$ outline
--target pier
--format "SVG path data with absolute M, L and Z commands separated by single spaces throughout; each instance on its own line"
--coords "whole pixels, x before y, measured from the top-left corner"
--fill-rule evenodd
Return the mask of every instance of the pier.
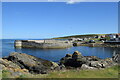
M 73 44 L 72 43 L 68 41 L 56 40 L 15 40 L 14 44 L 15 48 L 40 48 L 46 49 L 49 48 L 47 49 L 52 48 L 54 49 L 55 48 L 68 48 L 73 46 Z

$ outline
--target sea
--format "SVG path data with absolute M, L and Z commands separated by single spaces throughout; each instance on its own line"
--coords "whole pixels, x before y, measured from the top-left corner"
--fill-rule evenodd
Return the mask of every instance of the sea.
M 10 53 L 15 52 L 23 53 L 35 56 L 36 57 L 48 60 L 50 61 L 59 62 L 59 60 L 67 54 L 70 53 L 68 54 L 72 54 L 75 52 L 73 51 L 78 51 L 84 56 L 96 56 L 103 59 L 107 58 L 111 58 L 119 49 L 118 48 L 104 47 L 96 47 L 80 46 L 74 47 L 63 49 L 46 49 L 30 48 L 14 48 L 14 41 L 18 39 L 1 39 L 0 42 L 0 57 L 5 57 L 10 55 Z M 25 39 L 20 39 L 23 40 Z

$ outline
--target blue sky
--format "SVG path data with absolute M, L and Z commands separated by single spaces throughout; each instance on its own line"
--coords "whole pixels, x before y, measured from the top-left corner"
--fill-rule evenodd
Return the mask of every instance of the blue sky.
M 73 35 L 86 34 L 92 34 L 97 33 L 101 34 L 108 33 L 117 33 L 118 31 L 118 3 L 116 2 L 83 2 L 72 4 L 67 4 L 64 2 L 35 2 L 37 3 L 31 2 L 15 2 L 7 3 L 9 2 L 4 2 L 2 5 L 2 9 L 3 9 L 2 13 L 3 13 L 2 17 L 3 25 L 3 35 L 2 33 L 3 38 L 11 39 L 14 38 L 49 38 L 56 37 Z

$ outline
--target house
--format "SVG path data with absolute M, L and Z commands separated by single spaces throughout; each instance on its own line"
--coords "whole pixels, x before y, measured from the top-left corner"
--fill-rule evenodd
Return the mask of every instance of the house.
M 111 41 L 112 40 L 115 40 L 116 36 L 116 34 L 108 34 L 104 37 L 109 37 Z
M 105 38 L 107 36 L 103 35 L 99 38 Z
M 120 34 L 116 34 L 116 41 L 120 41 Z
M 101 38 L 101 36 L 98 36 L 98 35 L 93 38 Z
M 110 38 L 110 41 L 120 41 L 120 34 L 109 34 L 105 36 L 108 37 Z
M 67 40 L 71 41 L 83 41 L 83 39 L 79 38 L 71 38 Z

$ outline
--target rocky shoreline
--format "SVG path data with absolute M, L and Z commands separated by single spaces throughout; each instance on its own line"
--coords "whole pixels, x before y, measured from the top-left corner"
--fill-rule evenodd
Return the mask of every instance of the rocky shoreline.
M 79 70 L 87 69 L 91 69 L 93 70 L 98 69 L 102 69 L 114 66 L 114 65 L 118 65 L 118 63 L 119 55 L 114 56 L 113 58 L 101 59 L 95 56 L 82 56 L 82 54 L 80 52 L 76 51 L 72 54 L 66 54 L 66 56 L 60 59 L 59 64 L 58 64 L 54 62 L 46 60 L 39 58 L 23 53 L 19 53 L 15 52 L 11 53 L 8 57 L 1 58 L 0 61 L 0 70 L 2 70 L 2 72 L 5 70 L 9 71 L 11 74 L 11 76 L 13 76 L 17 77 L 23 74 L 48 74 L 53 71 L 67 70 L 70 69 L 81 69 Z
M 76 51 L 72 54 L 65 54 L 67 55 L 60 60 L 60 64 L 63 64 L 67 67 L 72 67 L 84 69 L 97 69 L 110 67 L 114 65 L 117 65 L 117 63 L 116 63 L 118 59 L 118 56 L 116 55 L 117 56 L 115 60 L 114 57 L 112 58 L 101 59 L 95 56 L 82 56 L 82 54 L 80 52 Z
M 83 46 L 96 47 L 113 47 L 120 48 L 120 44 L 111 44 L 99 43 L 86 43 L 76 42 L 78 43 L 73 43 L 74 46 Z

